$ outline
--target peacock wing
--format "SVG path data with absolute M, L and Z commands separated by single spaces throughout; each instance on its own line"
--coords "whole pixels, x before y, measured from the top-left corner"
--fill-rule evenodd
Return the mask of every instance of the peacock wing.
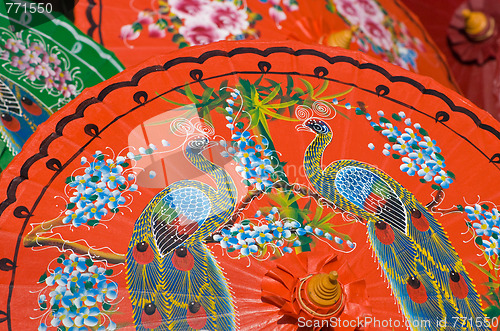
M 333 200 L 343 209 L 349 211 L 366 219 L 376 219 L 385 222 L 402 233 L 407 235 L 407 225 L 408 221 L 403 202 L 400 198 L 387 182 L 376 172 L 372 169 L 349 165 L 350 160 L 342 161 L 346 165 L 338 164 L 337 168 L 340 166 L 334 177 L 335 190 L 345 199 L 339 199 Z
M 172 190 L 163 196 L 158 202 L 152 211 L 151 218 L 151 229 L 155 243 L 161 256 L 165 256 L 192 236 L 200 229 L 211 213 L 211 202 L 207 194 L 197 187 L 188 186 Z
M 197 242 L 180 247 L 165 257 L 164 262 L 164 275 L 159 294 L 159 308 L 165 315 L 164 321 L 168 322 L 168 330 L 190 330 L 194 329 L 215 330 L 235 330 L 235 316 L 230 293 L 226 282 L 221 270 L 211 253 L 204 244 Z

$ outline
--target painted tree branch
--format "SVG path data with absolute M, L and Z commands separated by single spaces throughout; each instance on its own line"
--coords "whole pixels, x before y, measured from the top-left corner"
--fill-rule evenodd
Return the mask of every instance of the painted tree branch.
M 67 250 L 69 249 L 78 254 L 87 255 L 95 259 L 104 260 L 111 264 L 125 263 L 125 256 L 112 253 L 104 252 L 88 247 L 84 245 L 58 238 L 43 237 L 42 234 L 46 233 L 57 227 L 67 225 L 62 222 L 63 217 L 59 217 L 41 224 L 37 226 L 24 237 L 23 244 L 25 247 L 29 247 L 52 246 L 60 248 L 62 250 Z

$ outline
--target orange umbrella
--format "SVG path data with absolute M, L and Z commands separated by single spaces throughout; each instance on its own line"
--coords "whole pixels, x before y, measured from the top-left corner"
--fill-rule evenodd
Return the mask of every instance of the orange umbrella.
M 438 329 L 445 326 L 482 330 L 497 322 L 487 316 L 499 309 L 495 299 L 498 286 L 498 202 L 500 124 L 457 94 L 436 83 L 360 53 L 298 43 L 223 42 L 183 50 L 152 59 L 86 91 L 43 124 L 1 176 L 0 228 L 5 242 L 0 251 L 0 286 L 2 323 L 13 331 L 28 325 L 44 330 L 80 328 L 111 329 L 135 326 L 137 330 L 248 329 L 338 328 L 329 323 L 338 322 L 345 329 Z
M 136 64 L 159 53 L 188 46 L 204 44 L 220 40 L 262 39 L 267 40 L 296 40 L 313 44 L 317 43 L 362 51 L 416 72 L 433 77 L 445 86 L 456 89 L 453 79 L 440 52 L 414 15 L 397 0 L 340 0 L 318 1 L 274 0 L 225 1 L 213 0 L 164 0 L 160 1 L 138 0 L 130 1 L 129 6 L 121 6 L 110 0 L 78 1 L 75 10 L 76 25 L 90 36 L 114 52 L 126 66 Z

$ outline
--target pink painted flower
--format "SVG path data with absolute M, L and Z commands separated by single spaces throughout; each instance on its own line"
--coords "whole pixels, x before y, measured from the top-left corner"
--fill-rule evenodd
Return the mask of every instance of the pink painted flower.
M 55 66 L 59 66 L 61 64 L 61 60 L 58 57 L 56 53 L 54 53 L 48 54 L 46 52 L 43 58 L 43 62 L 48 63 L 49 63 Z
M 237 35 L 242 34 L 245 29 L 247 29 L 249 24 L 247 20 L 248 16 L 244 9 L 239 10 L 232 2 L 213 2 L 211 7 L 212 11 L 209 15 L 212 21 L 216 24 L 219 29 L 225 30 L 229 34 Z
M 187 18 L 195 16 L 200 13 L 204 12 L 207 8 L 205 7 L 210 4 L 210 0 L 170 0 L 169 3 L 172 13 L 181 18 Z
M 161 27 L 160 25 L 154 23 L 148 25 L 148 32 L 150 37 L 155 38 L 164 38 L 166 35 L 166 29 Z
M 368 17 L 373 21 L 379 22 L 383 22 L 385 18 L 385 15 L 380 8 L 379 5 L 372 0 L 357 0 L 358 2 L 357 3 L 358 7 L 363 14 L 363 17 Z
M 381 23 L 377 22 L 368 19 L 363 22 L 363 24 L 360 28 L 371 40 L 374 44 L 380 47 L 385 50 L 390 50 L 394 47 L 392 37 L 390 33 Z
M 139 11 L 137 22 L 143 25 L 148 25 L 154 22 L 154 18 L 153 17 L 154 13 L 150 10 Z
M 59 86 L 59 89 L 62 93 L 65 98 L 69 98 L 74 95 L 76 95 L 76 86 L 72 84 L 66 85 L 68 84 L 63 84 Z
M 37 64 L 41 62 L 42 60 L 36 52 L 29 49 L 25 49 L 27 50 L 24 50 L 23 55 L 21 58 L 24 62 L 27 62 L 31 64 Z
M 361 11 L 360 10 L 356 4 L 356 1 L 348 0 L 334 0 L 335 4 L 336 4 L 336 8 L 340 14 L 346 18 L 350 23 L 352 25 L 358 25 L 360 24 L 363 12 Z
M 45 80 L 45 88 L 47 88 L 49 90 L 53 88 L 58 88 L 58 84 L 55 81 L 53 77 L 47 77 Z
M 30 66 L 25 72 L 25 75 L 26 73 L 28 79 L 33 82 L 34 81 L 38 79 L 39 79 L 40 76 L 38 72 L 35 68 Z
M 271 18 L 275 21 L 275 23 L 279 26 L 281 22 L 285 20 L 287 17 L 285 13 L 279 8 L 274 7 L 270 7 L 269 10 L 269 14 Z
M 30 45 L 29 50 L 33 52 L 34 54 L 38 55 L 42 54 L 45 55 L 46 53 L 44 48 L 37 42 L 32 42 Z
M 136 31 L 134 30 L 132 25 L 130 24 L 129 24 L 121 27 L 120 34 L 120 38 L 124 40 L 133 40 L 137 39 L 140 35 L 140 31 Z
M 29 67 L 29 64 L 21 59 L 21 58 L 17 56 L 13 56 L 15 57 L 12 57 L 11 64 L 12 66 L 21 70 L 24 70 Z
M 10 50 L 15 53 L 16 53 L 21 50 L 22 51 L 24 51 L 26 48 L 22 40 L 10 38 L 8 39 L 7 40 L 5 46 L 6 49 Z
M 67 70 L 63 70 L 59 67 L 56 67 L 54 71 L 54 78 L 61 83 L 63 83 L 67 80 L 71 80 L 71 76 L 69 72 Z
M 218 28 L 216 24 L 212 22 L 208 18 L 204 18 L 200 16 L 185 21 L 185 25 L 179 29 L 180 34 L 183 35 L 187 42 L 191 45 L 202 45 L 225 39 L 227 32 Z
M 46 77 L 53 77 L 55 74 L 54 70 L 53 70 L 47 62 L 43 62 L 38 65 L 35 68 L 40 76 Z
M 294 11 L 298 10 L 299 8 L 298 4 L 296 0 L 283 0 L 283 3 L 287 10 L 291 12 Z
M 281 1 L 282 0 L 268 0 L 268 3 L 274 6 L 275 5 L 280 5 Z

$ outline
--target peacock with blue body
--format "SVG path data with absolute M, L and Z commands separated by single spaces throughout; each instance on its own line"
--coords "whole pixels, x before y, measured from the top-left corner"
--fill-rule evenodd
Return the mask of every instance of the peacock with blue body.
M 223 275 L 214 258 L 202 241 L 228 220 L 234 210 L 237 199 L 237 191 L 232 179 L 225 170 L 206 159 L 202 152 L 211 145 L 206 137 L 199 137 L 189 141 L 185 150 L 185 155 L 194 166 L 214 178 L 216 189 L 205 183 L 193 180 L 182 180 L 171 184 L 156 195 L 148 204 L 136 221 L 126 257 L 127 271 L 127 281 L 137 330 L 189 330 L 193 329 L 222 330 L 231 330 L 235 328 L 234 319 L 234 311 L 229 290 Z
M 366 223 L 369 241 L 404 315 L 414 330 L 442 330 L 465 323 L 461 329 L 474 330 L 487 330 L 485 316 L 481 308 L 481 300 L 463 264 L 442 227 L 428 210 L 416 199 L 414 195 L 389 176 L 371 165 L 353 160 L 338 160 L 322 169 L 322 158 L 325 150 L 332 140 L 333 132 L 325 121 L 314 117 L 297 126 L 297 130 L 314 132 L 316 136 L 306 150 L 304 158 L 305 172 L 311 184 L 318 193 L 333 203 L 341 210 L 354 215 Z

